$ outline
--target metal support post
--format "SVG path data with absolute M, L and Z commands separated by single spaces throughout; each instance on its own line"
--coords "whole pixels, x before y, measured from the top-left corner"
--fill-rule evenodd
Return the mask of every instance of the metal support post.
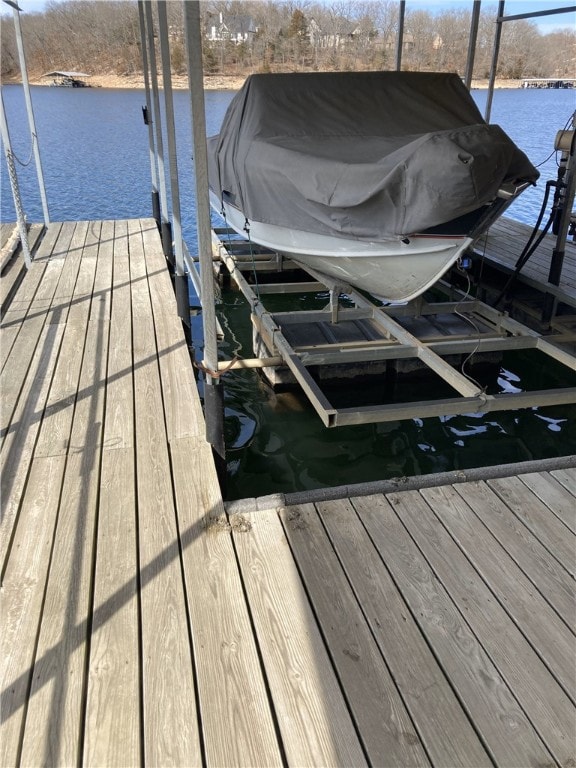
M 26 267 L 30 268 L 32 259 L 29 247 L 26 222 L 21 200 L 9 133 L 8 125 L 6 119 L 3 98 L 2 89 L 0 86 L 0 133 L 4 147 L 14 203 L 16 211 L 18 228 Z
M 222 480 L 225 463 L 225 451 L 223 425 L 223 386 L 218 377 L 210 374 L 216 372 L 218 364 L 217 331 L 215 304 L 208 178 L 208 172 L 203 81 L 202 46 L 200 19 L 200 9 L 198 0 L 188 0 L 184 5 L 184 18 L 193 138 L 198 243 L 202 296 L 202 314 L 204 334 L 204 366 L 207 371 L 205 393 L 206 436 L 213 448 Z
M 406 2 L 406 0 L 400 0 L 399 5 L 399 13 L 397 37 L 396 54 L 396 63 L 395 67 L 396 71 L 401 71 L 402 54 L 403 46 L 404 25 Z
M 555 149 L 563 151 L 563 160 L 566 164 L 563 177 L 558 179 L 563 185 L 560 196 L 561 203 L 559 207 L 557 222 L 554 229 L 556 234 L 556 243 L 552 252 L 548 280 L 552 285 L 559 286 L 561 278 L 565 253 L 565 249 L 576 191 L 576 112 L 573 117 L 573 131 L 559 131 L 555 144 Z M 542 319 L 544 323 L 549 323 L 556 312 L 557 298 L 552 294 L 546 293 Z
M 164 254 L 170 263 L 173 264 L 172 236 L 169 215 L 165 171 L 162 126 L 157 69 L 154 35 L 154 27 L 151 2 L 144 2 L 145 24 L 149 58 L 152 89 L 153 122 L 155 130 L 156 146 L 156 155 L 158 167 L 159 190 L 161 222 L 160 231 Z
M 164 108 L 168 148 L 169 170 L 169 176 L 172 204 L 172 218 L 175 260 L 175 290 L 179 317 L 188 325 L 190 324 L 189 311 L 188 286 L 185 272 L 178 171 L 174 108 L 171 69 L 166 0 L 157 0 L 158 20 L 164 101 Z
M 489 77 L 489 83 L 484 118 L 486 122 L 490 121 L 491 110 L 498 63 L 499 54 L 502 32 L 502 17 L 504 16 L 505 0 L 499 0 L 495 33 L 491 66 Z
M 20 10 L 16 3 L 11 2 L 10 0 L 5 0 L 13 9 L 14 22 L 21 74 L 27 110 L 27 113 L 37 176 L 43 212 L 44 222 L 46 226 L 50 223 L 48 206 L 44 179 L 40 154 L 39 150 L 37 133 L 28 77 L 25 56 L 20 18 Z
M 481 0 L 474 0 L 473 5 L 472 16 L 469 37 L 469 41 L 465 77 L 465 81 L 466 87 L 470 90 L 472 81 L 475 55 L 481 7 Z
M 152 118 L 152 107 L 150 95 L 150 89 L 149 66 L 147 48 L 146 27 L 144 13 L 144 0 L 138 0 L 139 25 L 140 29 L 140 40 L 145 88 L 146 104 L 143 108 L 144 118 L 145 123 L 148 129 L 149 151 L 149 157 L 151 174 L 152 192 L 152 213 L 159 229 L 161 226 L 161 221 L 160 200 L 158 186 L 158 176 L 155 158 L 154 129 L 154 122 Z

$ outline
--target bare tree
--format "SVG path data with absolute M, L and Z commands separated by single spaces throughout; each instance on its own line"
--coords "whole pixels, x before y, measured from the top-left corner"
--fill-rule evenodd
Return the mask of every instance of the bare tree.
M 245 75 L 255 71 L 355 69 L 384 69 L 392 65 L 397 36 L 398 0 L 207 0 L 201 3 L 205 71 Z M 52 69 L 80 69 L 93 74 L 111 72 L 122 74 L 142 70 L 136 0 L 48 0 L 43 13 L 22 14 L 22 26 L 29 70 L 35 76 Z M 433 15 L 427 9 L 411 11 L 408 3 L 404 34 L 403 65 L 405 69 L 465 71 L 471 10 L 450 8 Z M 562 29 L 547 35 L 540 34 L 536 25 L 529 21 L 517 21 L 504 24 L 498 76 L 516 78 L 528 76 L 551 77 L 573 76 L 576 62 L 576 31 Z M 480 14 L 475 63 L 475 77 L 487 77 L 490 70 L 495 27 L 495 10 L 493 6 Z M 172 66 L 175 73 L 185 70 L 182 1 L 174 0 L 167 4 Z M 19 74 L 11 14 L 3 16 L 1 28 L 1 71 L 4 78 Z
M 470 26 L 470 13 L 462 9 L 451 9 L 437 15 L 434 19 L 433 62 L 434 67 L 441 71 L 453 71 L 463 74 L 466 64 L 468 44 L 468 37 Z
M 404 57 L 404 66 L 418 71 L 430 69 L 434 50 L 435 33 L 433 27 L 432 17 L 427 11 L 417 10 L 411 12 L 407 12 L 405 24 L 406 28 L 405 39 L 406 51 Z
M 541 40 L 542 51 L 540 76 L 546 75 L 552 77 L 576 77 L 576 31 L 569 29 L 560 29 L 544 36 Z
M 539 34 L 537 26 L 532 22 L 524 20 L 518 20 L 504 24 L 498 71 L 499 76 L 504 78 L 517 79 L 533 74 L 533 67 L 532 60 L 534 52 L 539 50 Z

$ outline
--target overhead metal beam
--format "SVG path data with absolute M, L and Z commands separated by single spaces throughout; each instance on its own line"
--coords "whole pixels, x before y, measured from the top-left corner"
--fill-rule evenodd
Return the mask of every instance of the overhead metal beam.
M 497 20 L 497 22 L 503 22 L 527 19 L 552 15 L 556 15 L 565 13 L 576 12 L 576 5 L 571 6 L 559 7 L 558 8 L 524 13 L 505 16 L 499 13 Z

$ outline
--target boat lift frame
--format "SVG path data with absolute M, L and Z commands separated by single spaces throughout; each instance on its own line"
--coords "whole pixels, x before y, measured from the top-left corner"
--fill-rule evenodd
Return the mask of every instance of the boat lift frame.
M 286 365 L 327 427 L 395 421 L 412 418 L 417 414 L 419 418 L 470 413 L 480 413 L 565 404 L 576 402 L 576 387 L 491 395 L 484 392 L 477 384 L 446 361 L 444 356 L 510 350 L 535 349 L 576 373 L 576 358 L 528 327 L 478 300 L 466 300 L 464 294 L 451 287 L 450 292 L 460 294 L 455 301 L 427 302 L 422 298 L 403 306 L 381 307 L 351 287 L 328 279 L 305 266 L 313 281 L 258 286 L 258 297 L 242 272 L 253 268 L 249 260 L 230 252 L 241 247 L 242 240 L 221 240 L 229 231 L 212 232 L 214 259 L 221 261 L 249 304 L 253 325 L 270 353 L 267 357 L 233 361 L 220 361 L 218 367 L 222 371 L 238 368 L 262 368 Z M 455 397 L 434 400 L 341 408 L 335 407 L 309 371 L 309 367 L 372 361 L 397 360 L 415 358 L 455 390 Z M 290 342 L 285 331 L 293 323 L 328 323 L 333 325 L 348 320 L 370 320 L 381 330 L 382 338 L 371 341 L 298 346 Z M 475 325 L 486 329 L 477 335 L 468 333 L 455 337 L 418 338 L 404 328 L 398 320 L 404 317 L 422 317 L 451 314 L 470 315 Z M 269 312 L 262 302 L 261 295 L 267 293 L 318 291 L 325 289 L 330 290 L 330 306 L 323 311 Z M 281 255 L 262 250 L 258 255 L 260 266 L 275 270 L 294 266 L 293 262 L 283 265 Z M 556 342 L 568 342 L 574 340 L 568 334 L 558 333 L 551 337 Z M 340 306 L 339 297 L 343 294 L 353 302 L 353 309 Z
M 265 367 L 269 365 L 287 365 L 306 394 L 325 425 L 329 427 L 396 420 L 407 418 L 502 410 L 576 402 L 576 387 L 499 395 L 488 395 L 474 382 L 451 366 L 441 355 L 472 352 L 475 348 L 487 350 L 534 348 L 572 370 L 576 371 L 576 358 L 543 338 L 536 332 L 478 301 L 466 302 L 466 309 L 493 330 L 482 337 L 423 340 L 410 333 L 394 318 L 401 310 L 381 308 L 348 286 L 329 285 L 331 302 L 324 315 L 333 324 L 353 316 L 368 318 L 382 330 L 384 340 L 379 343 L 353 346 L 340 344 L 334 349 L 299 349 L 292 346 L 281 328 L 289 318 L 266 311 L 259 295 L 268 292 L 314 290 L 322 289 L 326 279 L 313 274 L 310 282 L 270 287 L 259 284 L 257 297 L 242 274 L 242 255 L 220 250 L 220 244 L 209 248 L 211 227 L 207 196 L 206 154 L 201 51 L 199 0 L 190 0 L 184 4 L 184 15 L 196 179 L 198 238 L 198 256 L 190 259 L 191 272 L 199 264 L 202 287 L 202 310 L 205 342 L 203 367 L 206 372 L 206 410 L 207 436 L 218 456 L 223 457 L 223 400 L 220 374 L 231 367 Z M 350 408 L 335 408 L 307 369 L 312 365 L 358 360 L 387 360 L 415 357 L 455 390 L 456 396 L 442 400 Z M 252 319 L 260 334 L 269 343 L 270 357 L 245 361 L 217 361 L 217 321 L 210 283 L 215 259 L 222 261 L 250 303 Z M 291 264 L 282 256 L 251 248 L 250 261 L 255 272 L 272 268 L 277 271 Z M 481 0 L 473 0 L 473 5 L 465 79 L 468 86 L 471 82 Z M 499 5 L 486 116 L 488 121 L 491 104 L 502 23 L 513 18 L 504 16 L 504 0 L 500 0 Z M 422 301 L 413 302 L 404 311 L 414 315 L 463 309 L 461 298 L 457 303 L 426 304 Z M 406 0 L 400 0 L 396 68 L 401 69 L 403 25 Z M 355 309 L 339 307 L 340 292 L 354 299 Z M 545 13 L 563 13 L 573 8 L 563 7 Z M 528 18 L 544 14 L 534 11 L 521 17 Z

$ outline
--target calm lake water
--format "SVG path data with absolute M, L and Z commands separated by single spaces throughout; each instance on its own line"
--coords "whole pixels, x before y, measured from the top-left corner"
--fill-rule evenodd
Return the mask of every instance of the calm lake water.
M 326 430 L 299 392 L 273 393 L 254 372 L 232 372 L 226 375 L 228 471 L 228 498 L 236 498 L 477 466 L 576 453 L 576 407 L 537 409 L 483 416 L 471 415 Z M 32 92 L 51 218 L 56 221 L 150 216 L 151 211 L 148 133 L 142 119 L 143 91 L 134 90 L 34 88 Z M 553 145 L 556 132 L 568 123 L 576 106 L 575 91 L 518 89 L 495 92 L 491 121 L 500 124 L 541 170 L 541 182 L 513 204 L 506 215 L 533 224 L 541 207 L 545 181 L 558 173 Z M 175 104 L 184 236 L 192 252 L 196 250 L 192 175 L 190 113 L 186 93 L 175 92 Z M 497 391 L 558 385 L 558 371 L 538 359 L 524 355 L 508 355 L 490 388 Z M 244 300 L 236 291 L 226 291 L 219 309 L 226 336 L 222 346 L 222 357 L 240 354 L 251 357 L 251 329 Z M 18 86 L 2 87 L 14 152 L 24 164 L 30 159 L 31 148 L 22 89 Z M 34 167 L 32 162 L 18 168 L 22 197 L 29 222 L 43 220 Z M 216 134 L 233 92 L 206 92 L 208 134 Z M 4 159 L 1 155 L 1 221 L 16 220 Z M 317 309 L 326 303 L 326 295 L 289 299 Z M 473 96 L 483 112 L 486 92 L 474 90 Z M 286 309 L 286 298 L 278 298 L 273 309 Z M 365 398 L 375 396 L 366 389 Z

